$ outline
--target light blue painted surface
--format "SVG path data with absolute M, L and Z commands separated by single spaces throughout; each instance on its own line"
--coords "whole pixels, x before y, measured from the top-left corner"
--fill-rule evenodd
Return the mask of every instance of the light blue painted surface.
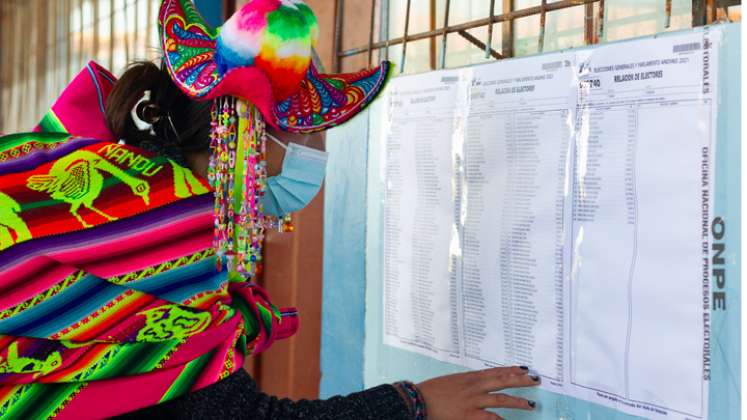
M 327 150 L 330 154 L 325 185 L 324 267 L 321 369 L 322 374 L 320 393 L 322 397 L 353 392 L 363 388 L 363 357 L 365 300 L 365 241 L 366 219 L 366 168 L 368 119 L 365 113 L 329 133 L 327 139 Z
M 214 27 L 221 25 L 223 21 L 223 10 L 222 6 L 223 2 L 216 0 L 194 0 L 194 2 L 202 16 L 205 18 L 208 23 Z
M 322 344 L 323 394 L 346 393 L 361 389 L 359 377 L 365 388 L 406 378 L 415 381 L 465 370 L 457 366 L 384 345 L 382 319 L 383 219 L 381 173 L 381 149 L 375 140 L 381 138 L 379 131 L 384 126 L 375 120 L 382 117 L 382 102 L 376 102 L 371 108 L 370 142 L 367 162 L 365 152 L 341 154 L 341 158 L 349 159 L 344 166 L 356 169 L 356 175 L 343 177 L 332 165 L 328 176 L 325 239 L 325 278 L 324 335 Z M 716 214 L 722 216 L 727 224 L 727 245 L 728 313 L 713 313 L 712 326 L 713 341 L 712 356 L 713 370 L 710 395 L 711 419 L 738 419 L 740 402 L 740 262 L 740 145 L 740 24 L 726 26 L 721 61 L 720 107 L 717 139 Z M 604 407 L 541 390 L 527 390 L 514 393 L 540 402 L 540 409 L 532 414 L 511 413 L 511 418 L 574 419 L 631 419 L 636 418 Z M 346 245 L 338 241 L 340 230 L 346 235 L 366 233 L 366 254 L 359 256 L 360 246 L 357 240 L 350 243 L 344 256 L 355 261 L 365 260 L 365 277 L 370 280 L 365 284 L 362 278 L 349 277 L 343 282 L 333 253 Z M 350 197 L 352 190 L 367 190 L 367 230 L 359 225 L 360 210 L 345 201 L 334 201 L 337 194 L 330 196 L 328 192 L 337 187 Z M 369 129 L 359 116 L 354 123 L 331 131 L 327 144 L 337 148 L 342 140 L 365 138 Z M 331 288 L 345 295 L 344 304 L 359 309 L 361 293 L 355 287 L 365 287 L 365 321 L 350 316 L 349 309 L 329 303 L 326 293 Z M 358 364 L 349 362 L 350 356 L 342 353 L 361 348 L 339 335 L 346 334 L 351 338 L 363 336 L 358 329 L 365 324 L 365 344 L 363 348 L 363 373 Z M 368 182 L 357 174 L 360 169 L 368 171 Z M 340 220 L 354 220 L 355 224 L 340 224 Z M 341 216 L 340 212 L 355 213 L 349 217 Z M 340 361 L 331 367 L 330 360 Z M 326 339 L 329 334 L 334 335 L 334 340 Z M 338 382 L 350 384 L 337 387 Z
M 710 414 L 712 419 L 739 419 L 741 402 L 741 324 L 741 262 L 738 258 L 741 254 L 741 186 L 740 182 L 741 166 L 741 23 L 727 26 L 720 63 L 719 109 L 717 149 L 715 215 L 723 218 L 726 226 L 727 298 L 727 312 L 717 311 L 712 313 L 712 342 L 711 349 L 713 374 L 710 389 Z

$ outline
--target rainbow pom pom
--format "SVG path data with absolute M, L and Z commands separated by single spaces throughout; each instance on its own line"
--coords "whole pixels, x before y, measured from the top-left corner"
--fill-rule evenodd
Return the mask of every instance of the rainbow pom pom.
M 317 42 L 319 31 L 317 20 L 312 10 L 301 0 L 250 0 L 224 24 L 217 40 L 215 60 L 221 75 L 237 67 L 255 66 L 263 71 L 270 80 L 275 100 L 282 100 L 297 92 L 306 75 L 311 62 L 311 51 Z

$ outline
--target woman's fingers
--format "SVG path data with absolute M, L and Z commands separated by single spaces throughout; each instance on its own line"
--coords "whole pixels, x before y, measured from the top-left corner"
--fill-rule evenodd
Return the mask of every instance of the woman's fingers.
M 499 393 L 493 394 L 486 394 L 483 396 L 479 397 L 477 402 L 480 408 L 486 409 L 487 408 L 505 408 L 510 409 L 533 410 L 537 404 L 531 401 L 521 398 Z
M 525 375 L 529 373 L 529 369 L 526 367 L 512 366 L 514 367 L 502 367 L 492 368 L 480 371 L 474 373 L 483 378 L 492 378 L 500 376 L 519 375 Z
M 480 392 L 488 392 L 501 390 L 514 387 L 530 387 L 539 385 L 541 381 L 540 377 L 533 373 L 529 373 L 528 369 L 516 368 L 501 368 L 505 370 L 496 370 L 492 369 L 480 372 L 481 374 L 477 387 Z
M 513 375 L 509 376 L 498 377 L 487 379 L 481 382 L 478 389 L 483 392 L 487 392 L 498 391 L 509 388 L 517 388 L 538 386 L 541 382 L 540 377 L 533 375 Z
M 417 385 L 428 405 L 429 417 L 435 419 L 494 420 L 502 420 L 498 415 L 485 410 L 491 408 L 501 408 L 531 410 L 534 408 L 534 403 L 524 399 L 494 392 L 509 388 L 527 387 L 539 385 L 541 379 L 527 368 L 514 366 L 510 367 L 493 368 L 480 371 L 460 373 L 431 379 Z

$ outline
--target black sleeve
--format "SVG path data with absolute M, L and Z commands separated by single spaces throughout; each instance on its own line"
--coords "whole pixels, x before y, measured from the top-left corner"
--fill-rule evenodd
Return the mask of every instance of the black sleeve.
M 326 400 L 309 400 L 293 401 L 270 396 L 259 391 L 256 384 L 243 369 L 224 380 L 207 388 L 174 400 L 119 417 L 119 419 L 219 419 L 276 420 L 284 419 L 327 420 L 412 420 L 408 406 L 395 387 L 387 384 L 345 396 L 336 396 Z

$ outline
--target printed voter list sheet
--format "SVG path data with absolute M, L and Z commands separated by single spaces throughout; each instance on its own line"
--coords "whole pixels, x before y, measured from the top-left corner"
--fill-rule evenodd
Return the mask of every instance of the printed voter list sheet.
M 573 184 L 573 210 L 571 227 L 570 277 L 569 360 L 571 390 L 595 402 L 601 401 L 630 413 L 653 418 L 706 418 L 709 368 L 706 340 L 710 304 L 702 299 L 708 286 L 708 256 L 715 135 L 717 54 L 718 32 L 706 32 L 634 42 L 621 49 L 614 44 L 581 54 L 578 59 L 579 97 Z
M 709 226 L 711 221 L 719 30 L 706 31 L 608 45 L 593 49 L 510 60 L 469 68 L 396 78 L 389 87 L 384 166 L 384 343 L 474 369 L 493 366 L 528 365 L 542 376 L 544 389 L 643 417 L 658 419 L 707 419 L 709 348 Z
M 387 137 L 385 141 L 386 169 L 384 224 L 385 253 L 384 257 L 385 331 L 386 343 L 433 356 L 443 360 L 459 356 L 459 328 L 456 311 L 456 276 L 455 257 L 451 248 L 456 229 L 455 206 L 459 204 L 453 189 L 454 177 L 453 143 L 455 134 L 460 132 L 458 111 L 465 109 L 459 102 L 464 100 L 464 84 L 457 70 L 394 79 L 387 91 L 388 117 Z
M 463 226 L 463 258 L 461 280 L 463 327 L 462 341 L 464 364 L 476 368 L 504 365 L 531 365 L 547 382 L 563 383 L 564 271 L 564 220 L 567 209 L 565 197 L 570 187 L 569 176 L 575 102 L 571 87 L 575 84 L 571 55 L 551 54 L 472 68 L 465 139 L 463 143 L 464 183 L 462 198 Z

